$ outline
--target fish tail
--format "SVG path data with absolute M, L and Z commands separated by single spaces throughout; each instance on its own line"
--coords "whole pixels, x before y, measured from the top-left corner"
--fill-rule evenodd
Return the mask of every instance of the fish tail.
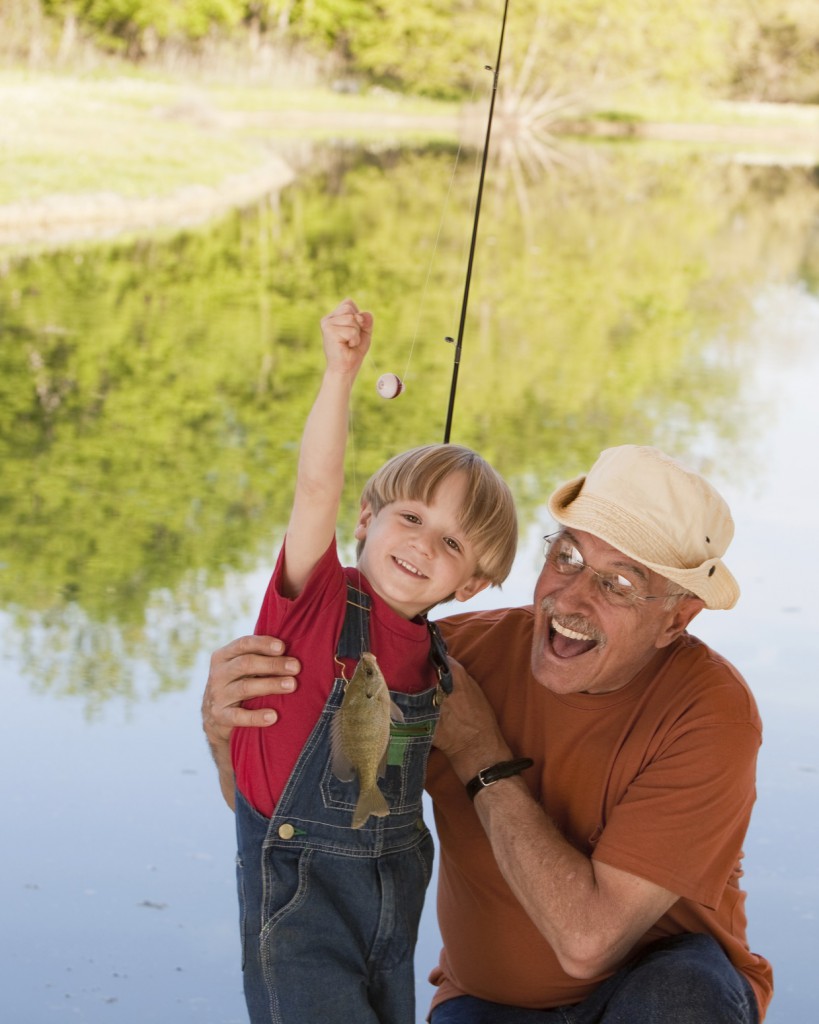
M 352 823 L 352 828 L 359 828 L 363 826 L 370 816 L 385 817 L 389 815 L 389 807 L 383 795 L 376 784 L 361 791 L 353 816 Z

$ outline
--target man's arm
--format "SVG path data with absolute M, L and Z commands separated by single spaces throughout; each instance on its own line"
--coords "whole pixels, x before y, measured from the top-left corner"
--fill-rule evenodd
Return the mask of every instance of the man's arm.
M 478 792 L 473 804 L 489 840 L 500 871 L 525 911 L 552 947 L 564 970 L 573 977 L 592 978 L 619 965 L 646 931 L 679 898 L 673 893 L 644 879 L 590 859 L 572 846 L 563 836 L 535 800 L 520 777 L 508 777 Z M 515 756 L 501 735 L 493 712 L 479 687 L 462 667 L 453 662 L 455 681 L 453 693 L 444 704 L 434 743 L 447 757 L 462 783 L 467 784 L 480 770 Z
M 301 668 L 298 660 L 284 653 L 284 645 L 279 639 L 263 636 L 244 636 L 215 651 L 211 658 L 209 674 L 202 700 L 202 714 L 203 726 L 219 776 L 220 786 L 226 802 L 233 810 L 235 799 L 234 776 L 230 752 L 230 734 L 235 726 L 264 728 L 272 724 L 278 719 L 276 711 L 268 708 L 252 710 L 242 707 L 242 702 L 254 697 L 293 692 L 297 685 L 296 677 Z

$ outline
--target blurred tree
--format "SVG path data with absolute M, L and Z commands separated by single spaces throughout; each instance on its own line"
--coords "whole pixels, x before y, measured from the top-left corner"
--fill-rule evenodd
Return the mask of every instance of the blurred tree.
M 100 41 L 111 47 L 124 49 L 128 56 L 137 57 L 154 46 L 157 41 L 178 37 L 194 41 L 201 39 L 215 28 L 230 29 L 240 24 L 246 13 L 246 0 L 40 0 L 47 14 L 63 19 L 75 17 L 95 31 Z
M 339 164 L 285 191 L 276 207 L 264 203 L 205 230 L 111 246 L 88 247 L 0 264 L 0 466 L 0 600 L 43 685 L 89 687 L 88 697 L 128 690 L 131 660 L 146 656 L 165 667 L 162 686 L 172 685 L 173 671 L 217 630 L 220 611 L 212 599 L 229 575 L 271 561 L 289 512 L 297 444 L 323 366 L 317 319 L 346 294 L 376 313 L 376 341 L 355 392 L 341 536 L 349 538 L 361 487 L 374 468 L 395 451 L 442 438 L 453 350 L 442 339 L 457 329 L 475 182 L 458 175 L 448 201 L 453 152 L 433 147 L 417 152 L 342 150 Z M 743 408 L 741 361 L 735 354 L 760 284 L 806 271 L 819 198 L 810 175 L 688 157 L 655 160 L 638 149 L 618 148 L 566 152 L 572 173 L 541 174 L 522 194 L 498 181 L 485 202 L 452 436 L 481 450 L 512 483 L 524 531 L 540 513 L 545 492 L 609 444 L 643 439 L 683 454 L 703 434 L 718 439 L 742 473 L 744 445 L 759 421 Z M 390 368 L 408 385 L 399 400 L 386 403 L 375 394 L 375 379 Z
M 729 64 L 733 94 L 742 98 L 784 102 L 819 103 L 819 5 L 813 0 L 759 0 L 745 8 L 745 19 L 736 18 L 734 58 Z
M 685 5 L 649 0 L 512 0 L 507 35 L 507 58 L 513 79 L 520 74 L 533 47 L 538 52 L 537 72 L 529 81 L 530 89 L 593 94 L 596 100 L 624 86 L 728 94 L 757 98 L 813 100 L 819 93 L 819 6 L 812 0 L 687 0 Z M 103 44 L 139 58 L 167 40 L 197 42 L 213 32 L 227 34 L 248 25 L 257 44 L 261 33 L 287 49 L 298 45 L 327 60 L 328 73 L 344 88 L 379 86 L 436 97 L 467 98 L 475 91 L 483 66 L 494 61 L 503 0 L 419 0 L 409 5 L 380 0 L 93 0 L 39 0 L 48 16 L 72 25 L 78 20 Z
M 126 245 L 66 252 L 10 263 L 0 279 L 0 307 L 6 340 L 0 352 L 0 459 L 4 468 L 0 538 L 8 570 L 0 587 L 3 602 L 20 600 L 19 581 L 25 578 L 25 604 L 44 608 L 60 594 L 79 600 L 95 614 L 139 620 L 147 593 L 173 585 L 192 567 L 217 575 L 225 566 L 243 564 L 287 517 L 295 449 L 322 365 L 315 324 L 320 314 L 349 292 L 377 312 L 377 344 L 355 404 L 356 460 L 347 499 L 351 514 L 365 476 L 390 452 L 442 435 L 452 350 L 441 341 L 457 326 L 471 209 L 471 188 L 458 188 L 437 241 L 435 231 L 452 155 L 434 150 L 371 157 L 287 191 L 279 211 L 264 207 L 228 218 L 212 230 Z M 456 436 L 480 447 L 513 479 L 527 477 L 532 446 L 574 422 L 574 444 L 588 451 L 619 430 L 649 434 L 662 429 L 662 404 L 686 402 L 679 375 L 691 376 L 704 348 L 736 318 L 749 283 L 781 249 L 780 276 L 806 248 L 796 226 L 808 223 L 817 198 L 809 179 L 783 178 L 773 191 L 773 169 L 753 177 L 694 158 L 659 167 L 612 150 L 590 175 L 548 176 L 530 187 L 528 209 L 521 209 L 515 191 L 495 194 L 485 210 L 456 416 Z M 740 203 L 746 225 L 760 216 L 754 194 L 794 226 L 782 244 L 760 234 L 748 255 L 729 228 Z M 407 393 L 386 406 L 375 394 L 374 380 L 388 366 L 406 378 Z M 701 430 L 702 394 L 675 429 Z M 731 437 L 743 428 L 735 409 L 718 428 Z M 738 386 L 711 374 L 708 392 Z

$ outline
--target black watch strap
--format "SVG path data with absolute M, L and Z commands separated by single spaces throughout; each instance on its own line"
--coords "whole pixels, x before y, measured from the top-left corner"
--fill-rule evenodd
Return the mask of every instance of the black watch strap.
M 518 774 L 532 766 L 534 761 L 526 757 L 497 763 L 482 770 L 466 784 L 466 791 L 471 801 L 479 791 L 501 780 Z

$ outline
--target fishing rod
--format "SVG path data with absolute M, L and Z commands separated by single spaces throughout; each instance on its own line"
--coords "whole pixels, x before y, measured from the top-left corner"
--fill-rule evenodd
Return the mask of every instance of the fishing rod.
M 505 0 L 497 54 L 494 68 L 487 64 L 485 69 L 493 72 L 492 90 L 485 137 L 470 247 L 468 258 L 459 327 L 456 341 L 446 423 L 443 442 L 449 444 L 453 416 L 462 346 L 475 251 L 488 156 L 492 124 L 500 70 L 508 7 L 508 0 Z M 453 339 L 447 336 L 446 341 L 453 344 Z

